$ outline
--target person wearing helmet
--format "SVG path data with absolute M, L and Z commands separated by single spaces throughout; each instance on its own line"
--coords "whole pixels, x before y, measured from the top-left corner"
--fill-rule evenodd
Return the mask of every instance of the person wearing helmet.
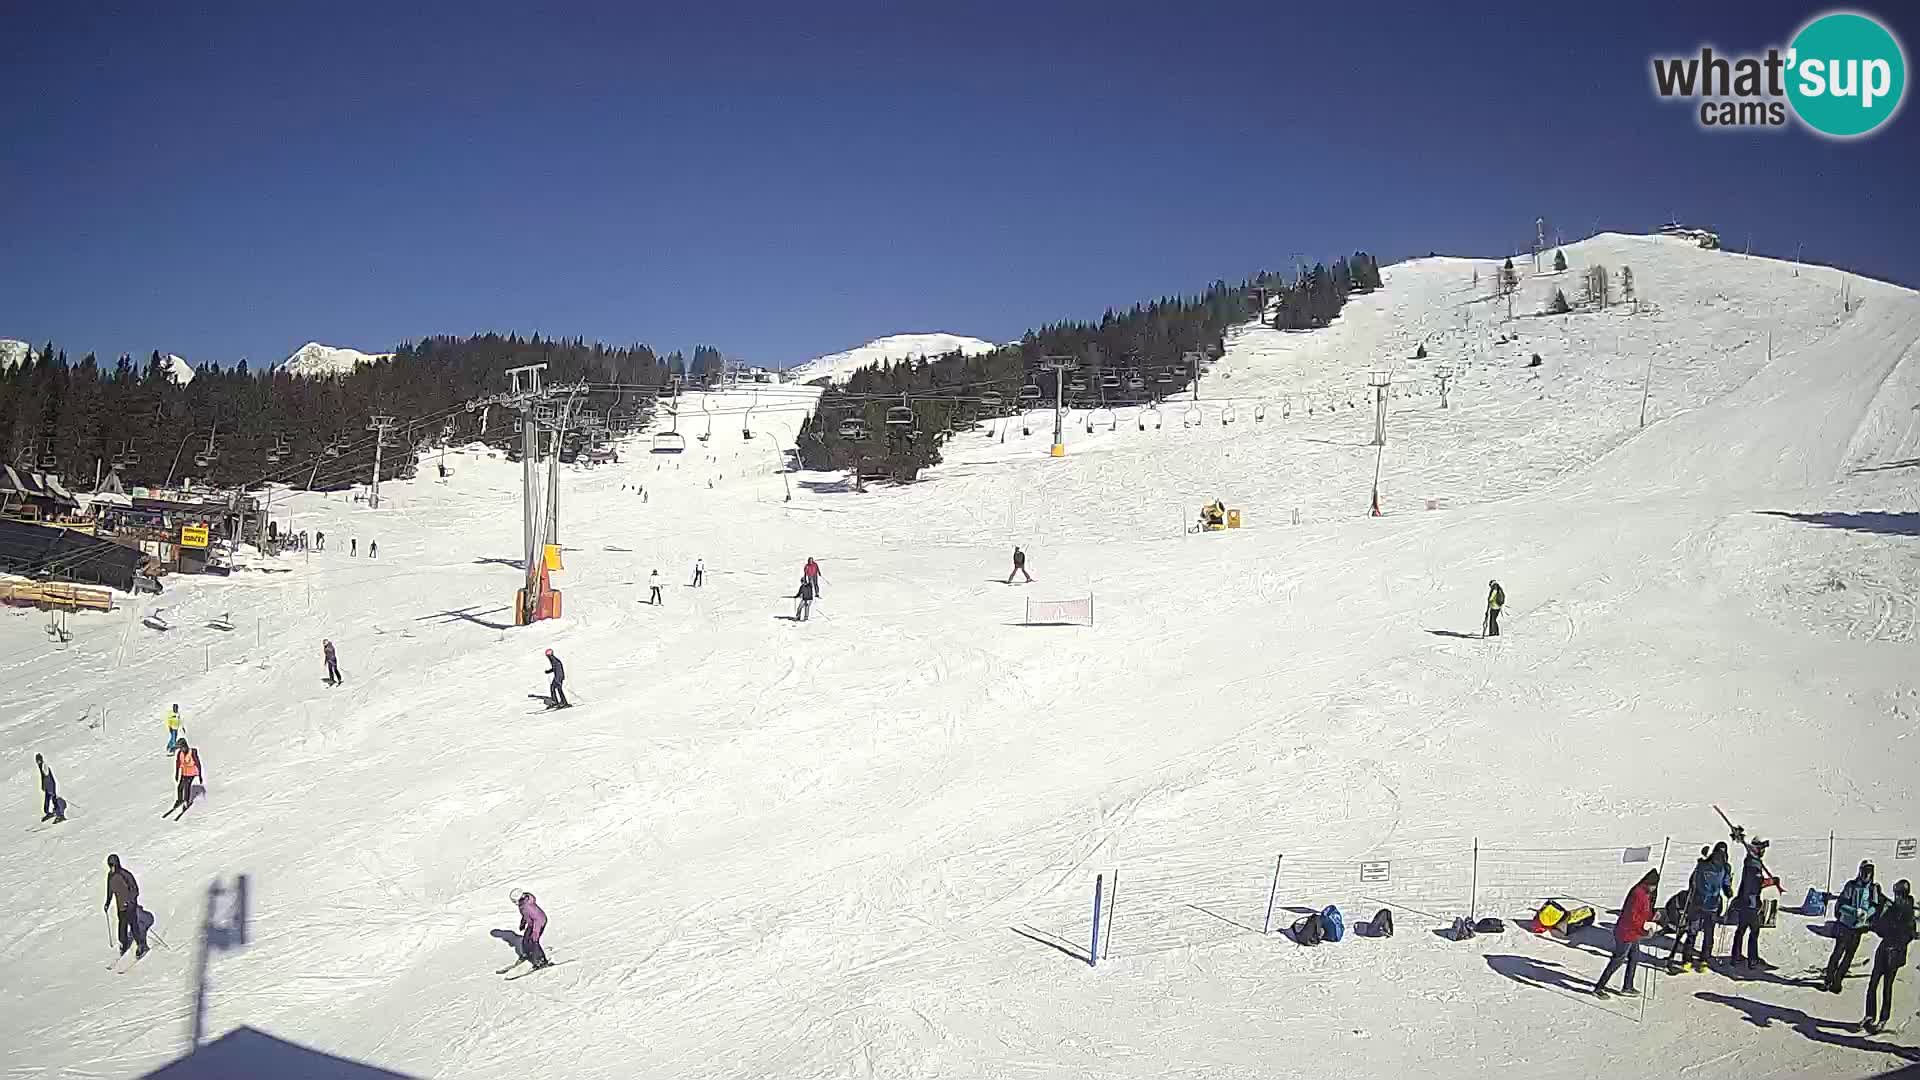
M 529 964 L 534 971 L 551 965 L 540 942 L 547 923 L 547 917 L 531 893 L 515 888 L 509 895 L 510 902 L 514 904 L 520 916 L 519 931 L 519 959 L 507 969 L 502 969 L 501 974 L 509 974 L 522 963 Z
M 1838 894 L 1822 893 L 1828 901 L 1836 900 L 1833 949 L 1826 966 L 1823 987 L 1829 993 L 1841 993 L 1843 981 L 1852 966 L 1859 943 L 1885 901 L 1884 895 L 1874 880 L 1875 867 L 1871 861 L 1863 861 L 1855 878 L 1847 882 Z
M 571 706 L 564 692 L 565 669 L 561 660 L 552 649 L 548 648 L 543 652 L 549 664 L 547 672 L 551 677 L 548 704 L 549 708 L 566 708 Z
M 1737 833 L 1734 840 L 1744 843 L 1747 853 L 1744 861 L 1740 882 L 1731 907 L 1737 921 L 1730 960 L 1737 965 L 1742 959 L 1742 940 L 1746 940 L 1745 961 L 1749 969 L 1770 968 L 1759 956 L 1758 939 L 1761 926 L 1761 892 L 1770 885 L 1777 886 L 1777 881 L 1772 877 L 1763 862 L 1769 843 L 1766 839 L 1745 840 Z
M 1895 882 L 1892 900 L 1882 905 L 1871 927 L 1882 940 L 1876 949 L 1867 992 L 1866 1011 L 1861 1027 L 1869 1034 L 1877 1034 L 1886 1026 L 1891 1012 L 1895 976 L 1908 959 L 1908 947 L 1916 935 L 1915 908 L 1910 883 L 1904 879 Z M 1876 999 L 1876 991 L 1884 994 Z
M 1733 892 L 1728 844 L 1721 842 L 1704 850 L 1690 877 L 1687 894 L 1684 934 L 1676 936 L 1674 947 L 1679 956 L 1669 956 L 1669 972 L 1677 975 L 1689 969 L 1696 973 L 1705 972 L 1713 953 L 1715 929 L 1720 917 L 1724 900 Z M 1700 952 L 1695 952 L 1695 940 L 1700 941 Z
M 1499 636 L 1499 616 L 1505 601 L 1504 591 L 1497 580 L 1490 580 L 1484 627 L 1484 636 L 1490 637 Z
M 178 744 L 175 759 L 175 769 L 177 788 L 176 801 L 166 814 L 179 810 L 181 819 L 192 804 L 195 783 L 201 781 L 203 772 L 197 749 L 189 746 L 187 740 L 181 739 Z
M 182 726 L 178 704 L 173 704 L 165 719 L 169 737 L 167 752 L 172 754 L 176 749 L 182 733 Z
M 137 944 L 136 959 L 145 955 L 148 950 L 144 928 L 139 917 L 139 887 L 133 875 L 122 866 L 117 854 L 109 854 L 107 858 L 106 899 L 103 905 L 103 912 L 117 905 L 117 926 L 120 955 L 124 956 L 129 947 Z

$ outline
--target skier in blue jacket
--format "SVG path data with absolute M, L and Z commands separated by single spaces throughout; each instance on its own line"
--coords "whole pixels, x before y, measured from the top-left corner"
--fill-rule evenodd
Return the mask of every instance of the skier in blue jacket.
M 1670 972 L 1678 974 L 1690 968 L 1695 972 L 1705 972 L 1713 951 L 1715 931 L 1722 909 L 1722 902 L 1732 891 L 1728 844 L 1721 842 L 1703 854 L 1690 877 L 1685 932 L 1675 945 L 1681 952 L 1679 963 L 1675 965 L 1670 957 Z M 1701 940 L 1702 950 L 1696 954 L 1694 946 L 1697 939 Z
M 1872 861 L 1863 861 L 1855 878 L 1846 883 L 1838 894 L 1823 894 L 1828 901 L 1836 900 L 1834 936 L 1835 943 L 1826 968 L 1823 986 L 1828 993 L 1841 993 L 1843 980 L 1851 968 L 1859 944 L 1886 899 L 1874 879 L 1875 869 Z

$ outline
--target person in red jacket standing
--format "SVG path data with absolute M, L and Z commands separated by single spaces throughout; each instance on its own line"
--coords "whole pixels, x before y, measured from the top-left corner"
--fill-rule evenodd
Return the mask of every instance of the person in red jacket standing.
M 811 581 L 814 597 L 821 596 L 820 575 L 821 571 L 819 565 L 810 555 L 803 567 L 803 581 Z
M 1626 895 L 1615 929 L 1615 945 L 1609 961 L 1592 992 L 1598 997 L 1608 996 L 1606 984 L 1616 970 L 1626 964 L 1622 995 L 1634 996 L 1640 992 L 1634 987 L 1634 979 L 1641 960 L 1639 944 L 1653 924 L 1654 901 L 1660 877 L 1656 868 L 1649 871 Z

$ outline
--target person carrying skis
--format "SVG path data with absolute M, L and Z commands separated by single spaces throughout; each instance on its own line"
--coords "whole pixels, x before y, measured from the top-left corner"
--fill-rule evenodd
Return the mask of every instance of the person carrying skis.
M 61 801 L 57 795 L 56 782 L 53 772 L 45 763 L 42 755 L 36 753 L 35 760 L 39 774 L 41 788 L 43 795 L 43 821 L 64 821 L 64 816 L 61 812 Z
M 697 588 L 702 587 L 704 576 L 704 564 L 703 559 L 696 559 L 696 563 L 694 568 L 692 582 L 692 587 Z
M 661 581 L 659 573 L 657 569 L 651 572 L 649 581 L 650 589 L 650 594 L 648 602 L 651 605 L 661 605 L 663 601 Z
M 325 680 L 326 684 L 332 686 L 340 684 L 343 678 L 338 667 L 335 647 L 329 638 L 323 641 L 323 657 L 327 673 Z
M 551 677 L 548 703 L 550 708 L 566 708 L 571 706 L 564 693 L 565 668 L 561 660 L 549 647 L 544 654 L 549 664 L 547 672 Z
M 1715 929 L 1721 915 L 1723 900 L 1732 894 L 1731 870 L 1727 843 L 1719 842 L 1711 850 L 1705 848 L 1690 877 L 1684 934 L 1675 937 L 1675 952 L 1679 957 L 1677 965 L 1673 954 L 1669 958 L 1669 972 L 1676 975 L 1690 969 L 1697 973 L 1705 972 L 1713 953 Z M 1697 939 L 1701 941 L 1701 951 L 1696 954 L 1694 947 Z
M 169 737 L 167 749 L 169 753 L 174 752 L 182 736 L 182 725 L 180 717 L 178 704 L 173 704 L 165 719 Z
M 811 583 L 813 596 L 817 597 L 822 595 L 820 583 L 820 568 L 814 558 L 809 556 L 803 568 L 803 579 Z
M 122 866 L 117 854 L 109 854 L 107 858 L 106 899 L 103 905 L 103 912 L 117 905 L 117 926 L 120 956 L 124 956 L 130 946 L 137 944 L 136 960 L 144 956 L 148 950 L 145 931 L 139 918 L 139 889 L 135 877 Z
M 1499 616 L 1505 602 L 1504 590 L 1496 580 L 1490 580 L 1485 619 L 1485 629 L 1484 636 L 1491 637 L 1500 636 Z
M 1736 827 L 1732 840 L 1744 844 L 1746 853 L 1740 883 L 1730 908 L 1737 919 L 1730 960 L 1737 965 L 1742 959 L 1742 939 L 1747 941 L 1745 961 L 1749 969 L 1767 967 L 1759 956 L 1758 946 L 1761 918 L 1761 891 L 1769 885 L 1777 885 L 1762 862 L 1769 843 L 1766 839 L 1744 840 L 1744 830 Z
M 809 620 L 811 604 L 815 596 L 815 587 L 812 578 L 803 577 L 795 596 L 798 602 L 793 621 L 803 622 Z
M 1881 906 L 1887 902 L 1884 895 L 1874 880 L 1875 869 L 1872 861 L 1863 861 L 1855 878 L 1847 882 L 1838 894 L 1821 893 L 1825 899 L 1838 901 L 1835 911 L 1834 946 L 1826 966 L 1823 987 L 1828 993 L 1840 993 L 1844 979 L 1851 968 L 1861 939 L 1872 924 Z
M 1861 1027 L 1869 1034 L 1876 1034 L 1885 1028 L 1892 1009 L 1894 982 L 1898 972 L 1906 963 L 1910 944 L 1916 935 L 1915 910 L 1910 883 L 1904 879 L 1895 882 L 1892 900 L 1883 904 L 1871 927 L 1882 940 L 1876 949 L 1867 992 L 1866 1011 Z M 1876 990 L 1882 990 L 1885 996 L 1876 1001 Z
M 1015 574 L 1022 575 L 1026 583 L 1031 583 L 1032 579 L 1026 568 L 1026 557 L 1024 552 L 1017 544 L 1012 551 L 1013 568 L 1006 580 L 1007 585 L 1011 583 Z
M 531 893 L 516 889 L 510 893 L 509 899 L 516 907 L 520 916 L 519 931 L 521 936 L 519 949 L 520 959 L 508 971 L 523 962 L 530 964 L 534 971 L 551 965 L 541 945 L 541 938 L 547 923 L 547 917 Z
M 197 749 L 190 747 L 183 738 L 179 743 L 175 757 L 175 772 L 177 787 L 176 801 L 166 814 L 171 814 L 175 809 L 179 809 L 181 819 L 192 804 L 194 784 L 201 779 L 203 771 Z
M 1646 934 L 1653 921 L 1654 898 L 1657 891 L 1659 876 L 1657 869 L 1650 869 L 1629 892 L 1623 902 L 1620 916 L 1614 928 L 1615 946 L 1609 960 L 1593 990 L 1593 995 L 1604 998 L 1609 995 L 1605 985 L 1613 974 L 1624 963 L 1626 968 L 1621 994 L 1634 997 L 1640 992 L 1633 986 L 1640 960 L 1639 942 Z

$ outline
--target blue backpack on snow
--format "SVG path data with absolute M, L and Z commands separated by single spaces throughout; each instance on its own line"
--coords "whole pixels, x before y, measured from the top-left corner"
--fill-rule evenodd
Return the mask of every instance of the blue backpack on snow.
M 1344 933 L 1344 918 L 1337 906 L 1329 905 L 1320 912 L 1323 927 L 1325 940 L 1335 942 L 1342 940 Z

